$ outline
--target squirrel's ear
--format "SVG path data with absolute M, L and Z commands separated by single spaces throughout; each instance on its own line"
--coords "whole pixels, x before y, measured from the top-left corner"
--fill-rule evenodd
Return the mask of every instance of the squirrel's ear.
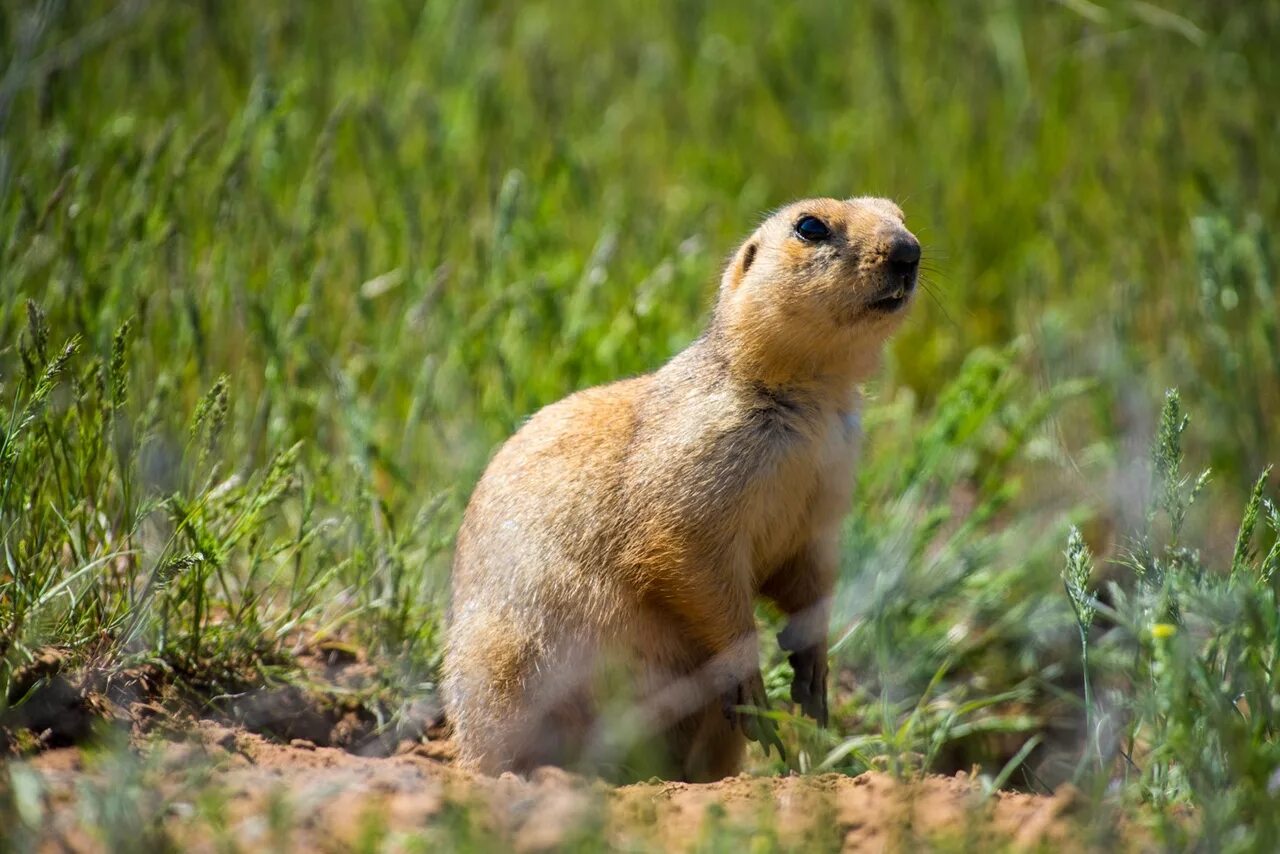
M 751 240 L 741 249 L 734 258 L 726 272 L 725 285 L 731 289 L 736 288 L 752 265 L 756 257 L 758 246 L 757 241 Z

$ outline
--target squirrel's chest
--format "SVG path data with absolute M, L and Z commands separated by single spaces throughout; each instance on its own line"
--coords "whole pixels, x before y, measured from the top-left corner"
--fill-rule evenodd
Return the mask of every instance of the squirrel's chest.
M 638 474 L 628 483 L 630 517 L 638 521 L 627 528 L 632 550 L 645 556 L 644 561 L 703 561 L 707 555 L 735 555 L 743 560 L 742 569 L 761 577 L 814 539 L 830 535 L 848 508 L 861 435 L 857 416 L 830 409 L 824 412 L 784 406 L 730 406 L 665 423 L 630 461 L 629 471 Z
M 857 413 L 834 413 L 808 431 L 800 432 L 784 441 L 761 447 L 753 477 L 744 480 L 737 526 L 741 545 L 749 549 L 756 572 L 766 571 L 791 556 L 810 540 L 827 534 L 837 525 L 849 506 L 861 436 Z

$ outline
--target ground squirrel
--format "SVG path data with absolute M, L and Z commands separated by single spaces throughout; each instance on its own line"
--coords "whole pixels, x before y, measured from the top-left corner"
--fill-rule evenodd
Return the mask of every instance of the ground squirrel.
M 689 780 L 717 779 L 738 771 L 746 738 L 776 743 L 773 725 L 749 708 L 766 708 L 753 606 L 757 594 L 774 601 L 789 620 L 777 639 L 795 667 L 791 698 L 822 725 L 826 722 L 827 631 L 840 521 L 849 506 L 859 437 L 857 384 L 877 370 L 886 337 L 898 326 L 915 288 L 921 248 L 895 203 L 873 197 L 798 201 L 772 214 L 738 249 L 724 271 L 712 320 L 702 336 L 654 373 L 579 392 L 539 411 L 496 453 L 470 499 L 457 540 L 443 690 L 462 765 L 485 772 L 527 772 L 543 764 L 636 774 L 634 740 L 639 735 L 661 773 Z M 611 696 L 627 696 L 630 706 L 603 711 Z

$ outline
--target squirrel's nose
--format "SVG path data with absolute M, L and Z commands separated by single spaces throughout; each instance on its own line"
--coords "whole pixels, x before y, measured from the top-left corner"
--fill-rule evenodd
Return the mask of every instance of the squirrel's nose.
M 906 234 L 893 237 L 888 254 L 888 262 L 897 271 L 903 273 L 911 273 L 917 266 L 921 256 L 921 248 L 919 242 L 913 237 Z

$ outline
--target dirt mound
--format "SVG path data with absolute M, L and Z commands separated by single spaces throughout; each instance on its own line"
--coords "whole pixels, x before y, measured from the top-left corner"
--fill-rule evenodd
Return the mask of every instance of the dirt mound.
M 538 852 L 572 845 L 620 847 L 629 850 L 691 850 L 712 841 L 739 840 L 751 850 L 913 850 L 927 844 L 978 850 L 1043 848 L 1058 851 L 1084 847 L 1071 815 L 1079 797 L 1067 787 L 1051 798 L 1005 792 L 985 798 L 978 783 L 964 775 L 900 782 L 885 774 L 760 777 L 740 776 L 712 784 L 648 783 L 614 788 L 551 768 L 540 769 L 527 780 L 508 775 L 494 779 L 451 768 L 448 742 L 403 742 L 393 757 L 368 757 L 299 740 L 284 745 L 237 728 L 202 721 L 186 743 L 168 742 L 152 747 L 148 764 L 159 769 L 155 797 L 172 805 L 162 813 L 165 833 L 183 848 L 209 847 L 214 830 L 246 851 L 271 843 L 301 850 L 346 848 L 376 838 L 393 850 L 417 844 L 491 846 Z M 103 771 L 85 764 L 77 747 L 46 751 L 31 762 L 41 779 L 46 819 L 41 825 L 46 847 L 94 851 L 94 830 L 81 824 L 86 811 L 75 806 L 86 779 Z M 184 781 L 197 766 L 209 769 L 201 775 L 202 792 L 216 789 L 226 809 L 214 829 L 190 808 Z M 287 826 L 273 822 L 287 811 Z
M 233 669 L 190 665 L 179 671 L 171 663 L 164 668 L 154 663 L 124 668 L 71 667 L 71 657 L 54 648 L 44 649 L 32 662 L 15 672 L 6 702 L 0 710 L 0 756 L 75 745 L 91 740 L 100 723 L 109 721 L 130 731 L 135 738 L 157 731 L 178 737 L 204 719 L 283 741 L 301 740 L 371 756 L 388 756 L 402 741 L 440 733 L 443 721 L 437 704 L 426 700 L 390 708 L 370 692 L 375 673 L 360 651 L 334 643 L 306 647 L 289 658 L 292 680 L 268 682 L 256 668 Z

